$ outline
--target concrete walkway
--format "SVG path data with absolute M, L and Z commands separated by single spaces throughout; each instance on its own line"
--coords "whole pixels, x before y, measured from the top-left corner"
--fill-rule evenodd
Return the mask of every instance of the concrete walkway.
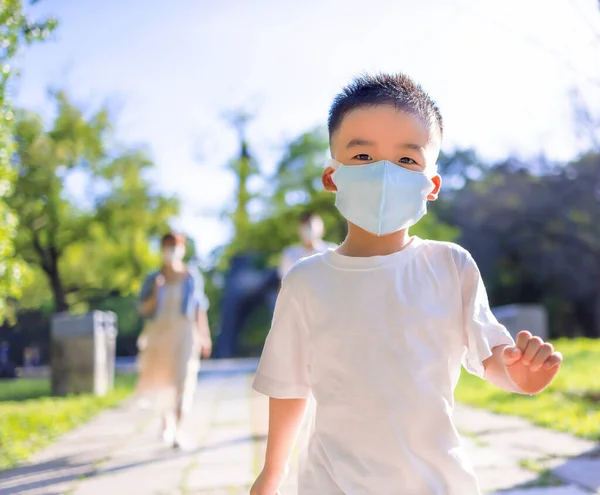
M 183 452 L 174 452 L 162 446 L 158 436 L 158 422 L 146 411 L 140 410 L 131 401 L 118 409 L 103 412 L 88 424 L 66 435 L 58 442 L 36 456 L 29 464 L 18 469 L 0 473 L 0 495 L 67 495 L 187 495 L 198 494 L 213 495 L 246 494 L 261 465 L 264 451 L 267 423 L 267 400 L 251 391 L 251 372 L 255 364 L 252 360 L 207 364 L 201 378 L 193 412 L 185 425 L 189 443 Z M 600 453 L 591 442 L 535 427 L 520 419 L 500 416 L 460 406 L 456 411 L 456 422 L 476 467 L 484 494 L 511 489 L 506 495 L 576 495 L 600 493 Z M 292 473 L 281 495 L 295 495 Z M 513 489 L 527 483 L 527 488 Z

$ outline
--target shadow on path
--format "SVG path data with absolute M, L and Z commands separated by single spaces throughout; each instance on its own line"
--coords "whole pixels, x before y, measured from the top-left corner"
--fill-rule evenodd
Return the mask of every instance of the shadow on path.
M 159 451 L 155 457 L 141 461 L 122 464 L 103 469 L 101 465 L 110 460 L 110 457 L 103 457 L 100 452 L 89 451 L 86 455 L 90 461 L 80 460 L 80 456 L 75 457 L 64 457 L 40 463 L 31 464 L 0 473 L 0 494 L 5 495 L 12 495 L 21 494 L 30 490 L 59 485 L 93 477 L 108 475 L 145 466 L 158 464 L 182 457 L 192 457 L 207 452 L 215 452 L 221 449 L 242 444 L 266 441 L 266 435 L 249 435 L 222 442 L 204 445 L 195 449 L 178 451 L 166 449 Z M 64 493 L 63 489 L 59 492 L 47 492 L 47 495 Z

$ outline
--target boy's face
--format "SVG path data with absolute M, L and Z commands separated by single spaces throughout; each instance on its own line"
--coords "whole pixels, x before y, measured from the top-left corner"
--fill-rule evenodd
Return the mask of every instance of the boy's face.
M 343 119 L 339 128 L 331 138 L 331 153 L 335 160 L 348 166 L 357 165 L 365 165 L 369 163 L 386 160 L 408 169 L 426 173 L 434 168 L 440 151 L 441 140 L 438 131 L 427 126 L 416 116 L 397 109 L 392 105 L 375 106 L 359 108 L 348 113 Z M 323 185 L 329 191 L 335 191 L 336 187 L 331 177 L 334 169 L 328 168 L 323 174 Z M 434 173 L 431 178 L 436 187 L 429 196 L 427 200 L 436 200 L 441 183 L 440 176 Z

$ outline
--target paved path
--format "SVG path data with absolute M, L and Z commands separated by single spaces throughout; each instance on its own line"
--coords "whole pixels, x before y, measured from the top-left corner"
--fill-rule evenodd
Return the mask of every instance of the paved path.
M 216 364 L 224 369 L 213 369 L 201 376 L 200 384 L 193 411 L 185 426 L 190 441 L 184 452 L 177 453 L 163 447 L 158 438 L 158 423 L 148 412 L 138 409 L 131 402 L 118 409 L 104 412 L 86 425 L 66 435 L 57 443 L 40 453 L 27 466 L 0 474 L 0 494 L 47 495 L 192 495 L 196 494 L 213 495 L 247 494 L 250 485 L 260 467 L 265 446 L 267 401 L 250 390 L 251 371 L 255 363 L 239 361 Z M 592 443 L 532 426 L 521 419 L 493 415 L 461 406 L 457 408 L 455 420 L 475 464 L 484 494 L 507 488 L 510 495 L 580 495 L 600 492 L 600 456 Z M 287 484 L 282 491 L 282 495 L 295 495 L 292 472 Z M 515 486 L 527 483 L 529 488 L 513 490 Z

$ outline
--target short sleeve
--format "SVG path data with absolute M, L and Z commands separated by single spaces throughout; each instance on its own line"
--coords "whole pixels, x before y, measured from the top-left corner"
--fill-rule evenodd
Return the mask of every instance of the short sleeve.
M 277 300 L 271 328 L 266 340 L 258 369 L 254 380 L 253 387 L 256 391 L 273 398 L 287 399 L 298 398 L 307 398 L 310 393 L 308 370 L 308 332 L 306 322 L 299 303 L 293 293 L 293 284 L 286 275 Z
M 477 265 L 471 256 L 466 252 L 467 257 L 461 273 L 463 313 L 463 335 L 464 349 L 462 363 L 466 370 L 473 374 L 483 378 L 484 374 L 483 361 L 491 356 L 493 348 L 500 345 L 513 345 L 514 341 L 506 328 L 497 321 L 490 308 L 487 293 Z

